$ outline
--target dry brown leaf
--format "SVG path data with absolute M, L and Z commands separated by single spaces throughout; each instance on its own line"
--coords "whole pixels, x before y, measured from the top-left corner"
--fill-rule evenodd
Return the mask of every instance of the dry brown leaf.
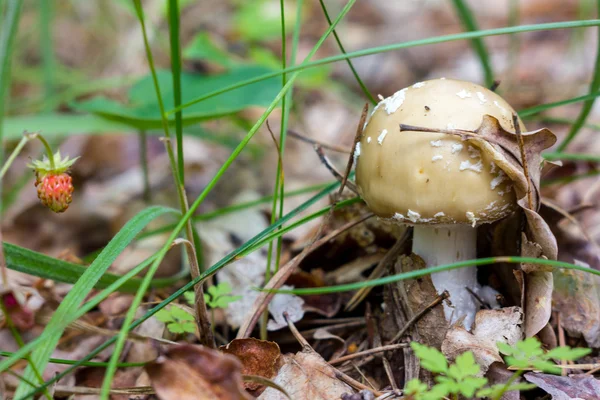
M 279 346 L 274 342 L 260 340 L 252 338 L 246 338 L 242 339 L 235 339 L 225 346 L 219 348 L 223 353 L 230 354 L 238 358 L 242 364 L 242 373 L 245 375 L 253 375 L 271 379 L 276 376 L 281 355 Z M 265 386 L 255 382 L 245 381 L 244 385 L 246 389 L 256 396 L 260 395 L 264 390 Z
M 578 337 L 582 335 L 590 347 L 596 348 L 600 347 L 600 279 L 596 276 L 587 273 L 583 271 L 569 270 L 558 270 L 554 272 L 555 290 L 553 294 L 554 308 L 560 315 L 561 324 L 564 329 L 572 336 Z M 574 261 L 578 264 L 584 264 L 580 262 Z
M 302 351 L 292 355 L 282 355 L 283 364 L 273 381 L 284 389 L 295 400 L 328 400 L 341 398 L 343 394 L 353 392 L 351 388 L 336 377 L 335 369 L 328 364 L 323 358 L 313 351 Z M 263 400 L 287 400 L 284 394 L 277 390 L 272 388 L 267 388 L 258 399 Z
M 165 354 L 154 362 L 145 366 L 146 371 L 149 375 L 158 397 L 162 400 L 247 400 L 252 398 L 245 392 L 242 381 L 242 365 L 235 357 L 202 346 L 190 345 L 178 345 L 169 347 Z
M 501 342 L 509 345 L 513 345 L 521 339 L 523 332 L 522 328 L 523 314 L 520 307 L 509 307 L 500 309 L 488 310 L 482 310 L 477 313 L 475 319 L 475 325 L 471 333 L 461 327 L 455 326 L 450 329 L 442 345 L 442 352 L 450 359 L 454 359 L 459 355 L 467 351 L 472 351 L 475 357 L 476 362 L 482 367 L 482 373 L 486 372 L 491 364 L 495 362 L 503 362 L 498 350 L 496 343 Z
M 586 375 L 561 376 L 537 373 L 528 373 L 523 377 L 528 381 L 536 385 L 551 395 L 553 400 L 596 400 L 600 398 L 600 382 L 592 376 Z
M 429 275 L 416 279 L 399 281 L 398 286 L 400 295 L 403 299 L 402 306 L 407 307 L 405 313 L 409 319 L 412 318 L 425 307 L 430 304 L 439 296 L 433 284 Z M 445 317 L 442 305 L 435 307 L 424 315 L 415 323 L 415 327 L 419 335 L 419 342 L 439 349 L 444 339 L 449 328 L 449 324 Z M 409 256 L 400 256 L 394 266 L 396 273 L 406 273 L 415 270 L 427 268 L 424 261 L 416 255 L 412 254 Z
M 525 312 L 525 337 L 532 337 L 542 330 L 551 317 L 552 307 L 553 277 L 552 272 L 534 272 L 524 275 L 526 292 L 524 308 Z

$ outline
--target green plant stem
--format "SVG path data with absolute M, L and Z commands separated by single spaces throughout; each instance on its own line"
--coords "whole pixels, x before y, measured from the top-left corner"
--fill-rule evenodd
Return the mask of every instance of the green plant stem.
M 593 107 L 596 97 L 590 99 L 585 101 L 579 114 L 566 137 L 557 147 L 557 152 L 563 152 L 576 136 L 585 123 Z M 589 88 L 589 93 L 597 93 L 600 89 L 600 28 L 597 28 L 597 36 L 596 57 L 593 76 Z M 596 1 L 597 14 L 600 19 L 600 0 Z
M 530 263 L 550 266 L 557 269 L 577 270 L 595 275 L 600 276 L 600 271 L 585 266 L 577 265 L 555 260 L 541 259 L 530 257 L 508 256 L 500 256 L 498 257 L 492 257 L 462 261 L 454 263 L 433 267 L 426 268 L 366 281 L 333 286 L 314 288 L 304 288 L 288 290 L 265 290 L 275 293 L 295 294 L 301 296 L 337 293 L 388 284 L 408 279 L 413 279 L 439 272 L 453 270 L 470 266 L 485 266 L 500 263 Z
M 521 376 L 524 372 L 524 370 L 519 370 L 514 373 L 513 373 L 504 386 L 498 395 L 494 397 L 494 400 L 498 400 L 502 398 L 502 397 L 514 382 L 516 380 L 521 377 Z
M 53 1 L 42 0 L 40 6 L 40 46 L 42 57 L 45 93 L 44 98 L 44 111 L 51 111 L 52 105 L 48 100 L 54 95 L 54 73 L 55 67 L 53 39 L 51 27 L 52 26 L 53 10 Z
M 587 27 L 594 27 L 600 25 L 600 20 L 573 21 L 515 26 L 513 27 L 507 27 L 471 32 L 466 32 L 410 41 L 366 49 L 339 55 L 324 58 L 311 62 L 289 67 L 284 70 L 277 71 L 239 82 L 212 92 L 203 95 L 167 112 L 168 115 L 212 97 L 254 83 L 278 76 L 285 72 L 287 73 L 291 72 L 300 71 L 335 62 L 413 47 L 436 44 L 460 40 L 466 40 L 484 37 L 546 30 L 580 28 Z
M 600 155 L 588 154 L 580 154 L 582 153 L 576 154 L 570 153 L 552 152 L 547 153 L 543 153 L 542 156 L 547 160 L 557 160 L 580 161 L 584 161 L 591 162 L 600 163 Z
M 0 309 L 2 312 L 6 321 L 8 327 L 11 332 L 11 334 L 19 347 L 22 348 L 25 344 L 15 325 L 2 297 L 0 297 Z M 43 382 L 43 378 L 40 372 L 31 362 L 30 356 L 28 354 L 25 358 L 30 364 L 35 375 L 39 382 Z M 47 389 L 44 389 L 44 395 L 48 400 L 52 400 L 51 396 Z M 30 386 L 35 387 L 31 382 L 27 382 Z M 3 282 L 6 286 L 9 283 L 5 281 Z
M 484 74 L 485 84 L 488 88 L 492 86 L 494 82 L 494 78 L 492 70 L 488 52 L 482 38 L 473 38 L 471 41 L 473 47 L 479 58 Z M 453 3 L 458 15 L 466 30 L 471 32 L 475 32 L 479 30 L 477 24 L 476 19 L 467 5 L 463 0 L 453 0 Z
M 170 140 L 170 136 L 167 117 L 157 76 L 152 53 L 146 31 L 145 23 L 142 6 L 140 0 L 134 0 L 134 4 L 141 27 L 147 59 L 149 64 L 161 115 L 162 126 L 166 136 L 165 145 L 168 155 L 177 190 L 181 210 L 184 215 L 189 214 L 189 208 L 184 186 L 184 182 L 180 180 L 181 175 L 178 170 Z M 204 300 L 202 285 L 200 283 L 195 289 L 198 301 L 196 309 L 197 315 L 197 322 L 203 326 L 200 332 L 202 339 L 202 343 L 210 347 L 214 347 L 214 339 L 211 331 L 209 327 L 210 324 Z M 186 235 L 189 241 L 195 243 L 191 221 L 188 218 L 185 225 Z M 199 276 L 200 271 L 190 268 L 191 273 L 194 278 Z M 176 237 L 172 237 L 163 248 L 164 250 Z M 196 256 L 191 254 L 186 247 L 186 249 L 189 259 Z M 202 265 L 198 259 L 196 263 L 190 262 L 190 266 L 195 264 Z M 196 254 L 201 253 L 196 249 Z M 179 156 L 183 157 L 182 152 Z
M 351 60 L 348 58 L 346 61 L 350 69 L 361 89 L 365 95 L 373 105 L 379 103 L 372 95 L 358 74 Z M 325 4 L 323 0 L 319 0 L 323 13 L 329 25 L 331 25 L 331 20 Z M 346 54 L 346 51 L 338 35 L 336 30 L 334 30 L 333 34 L 340 50 L 344 54 Z
M 148 163 L 147 148 L 147 135 L 145 131 L 138 131 L 140 163 L 144 188 L 143 193 L 144 202 L 151 203 L 151 187 L 149 177 Z
M 4 164 L 1 170 L 0 171 L 0 181 L 2 181 L 7 171 L 10 167 L 18 155 L 22 150 L 26 144 L 30 139 L 27 135 L 24 135 L 19 142 L 9 157 Z
M 5 4 L 5 17 L 1 27 L 0 36 L 0 143 L 3 143 L 3 119 L 6 107 L 6 96 L 10 83 L 11 64 L 12 56 L 12 50 L 18 26 L 23 3 L 23 0 L 6 0 Z M 0 146 L 0 163 L 3 159 L 2 146 Z
M 179 34 L 180 24 L 179 0 L 169 0 L 168 5 L 169 28 L 172 74 L 173 84 L 174 106 L 177 107 L 181 105 L 182 98 L 181 87 L 181 51 Z M 183 136 L 182 111 L 175 112 L 175 124 L 177 144 L 177 152 L 178 168 L 180 184 L 184 185 L 185 181 L 183 150 Z M 164 114 L 164 109 L 161 113 Z
M 600 175 L 600 169 L 580 174 L 563 177 L 552 179 L 545 179 L 541 181 L 541 187 L 545 187 L 556 184 L 565 184 L 573 182 L 582 179 L 594 177 Z
M 579 102 L 594 99 L 600 95 L 600 91 L 589 94 L 567 99 L 541 105 L 525 109 L 518 112 L 520 117 L 529 117 L 552 108 L 558 107 Z
M 37 138 L 42 143 L 50 163 L 50 167 L 53 171 L 56 167 L 55 164 L 54 155 L 52 151 L 52 149 L 48 142 L 40 133 L 36 133 L 34 138 Z

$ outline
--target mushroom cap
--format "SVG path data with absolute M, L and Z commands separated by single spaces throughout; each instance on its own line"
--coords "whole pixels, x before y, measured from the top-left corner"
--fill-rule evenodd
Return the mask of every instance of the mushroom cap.
M 476 225 L 495 221 L 511 214 L 516 208 L 516 200 L 510 179 L 492 161 L 491 157 L 457 136 L 433 132 L 399 131 L 399 123 L 428 128 L 474 130 L 480 127 L 484 115 L 490 115 L 498 119 L 503 128 L 511 133 L 515 131 L 512 120 L 513 108 L 497 94 L 479 85 L 467 82 L 442 78 L 418 83 L 406 88 L 383 100 L 376 106 L 363 131 L 359 149 L 356 170 L 356 180 L 360 194 L 372 211 L 380 217 L 391 218 L 410 224 L 447 224 L 462 223 Z M 523 123 L 519 120 L 521 131 L 526 131 Z

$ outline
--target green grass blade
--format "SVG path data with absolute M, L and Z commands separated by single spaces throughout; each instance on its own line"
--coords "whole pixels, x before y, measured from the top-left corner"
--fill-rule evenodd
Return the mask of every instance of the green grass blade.
M 589 154 L 575 153 L 550 152 L 549 152 L 547 153 L 543 153 L 542 156 L 547 160 L 554 160 L 577 161 L 584 161 L 589 162 L 600 163 L 600 155 Z
M 460 40 L 467 40 L 485 37 L 536 31 L 593 27 L 600 25 L 600 19 L 595 20 L 573 21 L 560 22 L 540 24 L 524 25 L 500 28 L 440 36 L 376 47 L 324 58 L 301 65 L 289 67 L 284 70 L 278 71 L 260 76 L 237 83 L 206 94 L 188 102 L 175 109 L 167 111 L 167 115 L 175 112 L 212 97 L 247 85 L 278 76 L 284 73 L 299 71 L 344 60 L 372 55 L 387 52 L 413 47 L 437 44 Z
M 366 281 L 333 286 L 314 288 L 306 288 L 287 290 L 269 290 L 276 293 L 282 293 L 293 294 L 302 296 L 309 295 L 318 295 L 356 290 L 371 287 L 394 283 L 402 280 L 413 279 L 439 272 L 448 271 L 471 266 L 488 266 L 497 263 L 527 263 L 545 265 L 558 269 L 576 270 L 600 276 L 600 271 L 588 267 L 555 260 L 541 259 L 528 257 L 506 256 L 469 260 L 433 267 L 426 268 Z
M 79 362 L 81 360 L 72 360 L 56 358 L 50 358 L 49 363 L 59 364 L 66 365 L 73 365 Z M 80 366 L 93 367 L 105 367 L 109 364 L 105 362 L 82 362 Z M 118 366 L 123 368 L 130 367 L 137 367 L 144 366 L 148 363 L 119 363 Z M 5 351 L 0 351 L 0 356 L 5 357 L 11 357 L 16 353 Z M 20 359 L 25 359 L 24 357 Z
M 42 1 L 39 8 L 40 10 L 40 51 L 42 55 L 43 71 L 45 93 L 44 96 L 45 97 L 44 102 L 46 112 L 51 110 L 52 104 L 47 100 L 51 99 L 54 93 L 54 72 L 55 68 L 54 51 L 52 29 L 53 7 L 54 3 L 50 1 Z
M 519 116 L 525 118 L 539 113 L 545 111 L 549 109 L 558 107 L 583 101 L 594 99 L 600 95 L 600 91 L 581 96 L 550 103 L 548 103 L 533 107 L 522 110 L 518 112 Z
M 563 152 L 566 148 L 576 136 L 585 123 L 591 111 L 596 98 L 593 98 L 585 101 L 581 110 L 575 122 L 571 127 L 570 131 L 562 142 L 557 147 L 557 152 Z M 597 28 L 597 36 L 596 57 L 593 76 L 589 89 L 589 93 L 597 93 L 600 89 L 600 28 Z M 596 0 L 597 16 L 600 18 L 600 0 Z
M 181 88 L 181 60 L 180 29 L 179 0 L 169 0 L 168 7 L 170 43 L 171 59 L 171 69 L 173 80 L 174 107 L 179 107 L 182 101 Z M 179 180 L 182 185 L 185 181 L 184 174 L 183 143 L 183 128 L 182 111 L 175 112 L 175 128 L 177 144 L 177 153 Z
M 99 280 L 116 258 L 147 224 L 157 217 L 175 212 L 171 209 L 156 206 L 145 209 L 132 218 L 115 236 L 91 265 L 87 269 L 61 303 L 53 315 L 45 330 L 50 332 L 54 329 L 58 331 L 51 334 L 42 333 L 43 343 L 33 351 L 31 357 L 32 361 L 39 370 L 44 370 L 52 352 L 55 348 L 62 334 L 62 330 L 66 327 L 65 322 L 70 314 L 74 314 Z M 15 398 L 21 398 L 30 388 L 28 384 L 21 383 L 15 393 Z M 36 382 L 36 378 L 32 368 L 28 366 L 24 374 L 26 379 Z
M 7 267 L 13 270 L 53 281 L 73 284 L 78 281 L 88 268 L 88 267 L 71 263 L 50 257 L 46 255 L 12 244 L 5 242 L 3 245 Z M 187 271 L 182 271 L 172 277 L 155 279 L 152 283 L 152 287 L 157 288 L 167 287 L 186 277 L 188 275 Z M 109 273 L 105 273 L 94 286 L 95 289 L 104 289 L 118 280 L 121 276 L 116 275 Z M 141 281 L 138 277 L 130 280 L 121 287 L 121 292 L 135 292 L 140 285 Z
M 485 85 L 488 88 L 492 86 L 494 82 L 494 78 L 488 51 L 481 37 L 471 39 L 472 46 L 479 58 L 484 73 Z M 475 17 L 466 3 L 462 0 L 453 0 L 453 4 L 462 23 L 467 31 L 474 32 L 479 31 Z
M 352 73 L 364 94 L 371 103 L 375 105 L 379 102 L 374 98 L 358 74 L 351 60 L 349 57 L 346 61 Z M 321 8 L 326 19 L 329 25 L 332 23 L 326 6 L 323 0 L 319 0 Z M 347 53 L 338 35 L 336 30 L 334 30 L 333 34 L 336 41 L 340 50 L 343 54 L 347 54 Z
M 7 0 L 5 4 L 6 8 L 5 16 L 0 33 L 0 143 L 3 143 L 3 125 L 2 123 L 6 107 L 6 96 L 10 83 L 10 71 L 12 56 L 12 49 L 14 42 L 20 17 L 23 1 L 21 0 Z M 3 151 L 0 145 L 0 163 L 3 159 L 2 155 Z
M 201 275 L 200 279 L 194 280 L 185 285 L 166 299 L 147 312 L 139 319 L 132 323 L 130 330 L 135 328 L 190 289 L 197 283 L 212 275 L 217 271 L 235 260 L 241 254 L 256 245 L 267 235 L 271 234 L 278 228 L 307 209 L 339 187 L 339 183 L 335 182 L 330 185 L 286 215 L 286 216 L 256 235 L 250 240 L 212 266 L 208 271 Z M 77 363 L 38 387 L 24 396 L 23 400 L 32 396 L 59 380 L 63 377 L 71 372 L 81 364 Z M 102 351 L 116 342 L 116 337 L 110 339 L 92 351 L 79 362 L 87 362 L 93 358 Z M 11 359 L 0 362 L 0 373 L 25 354 L 15 354 Z

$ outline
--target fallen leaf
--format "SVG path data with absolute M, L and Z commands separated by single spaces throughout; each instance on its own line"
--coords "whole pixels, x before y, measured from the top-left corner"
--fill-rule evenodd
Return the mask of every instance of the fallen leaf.
M 555 290 L 553 294 L 554 308 L 560 315 L 561 325 L 570 335 L 576 337 L 583 336 L 590 347 L 596 348 L 600 347 L 600 280 L 598 276 L 592 275 L 584 271 L 568 270 L 556 270 L 554 274 Z M 575 259 L 576 264 L 588 267 L 590 266 Z
M 526 380 L 536 385 L 551 395 L 553 400 L 596 400 L 600 398 L 600 382 L 592 376 L 586 375 L 559 376 L 555 375 L 536 373 L 528 373 L 524 375 Z
M 475 325 L 471 333 L 461 327 L 455 326 L 449 330 L 441 347 L 443 353 L 450 359 L 454 359 L 459 355 L 467 351 L 472 351 L 475 357 L 476 362 L 481 366 L 482 374 L 486 372 L 491 364 L 495 362 L 503 362 L 498 350 L 496 343 L 501 342 L 512 346 L 522 338 L 523 332 L 522 326 L 523 318 L 523 314 L 520 307 L 509 307 L 500 309 L 488 310 L 482 310 L 477 313 L 475 319 Z
M 282 355 L 283 364 L 273 382 L 285 389 L 294 400 L 328 400 L 341 398 L 344 394 L 354 392 L 351 388 L 336 377 L 335 369 L 328 364 L 323 358 L 313 351 L 304 350 L 293 355 Z M 287 400 L 284 394 L 277 390 L 272 388 L 267 388 L 258 399 L 263 400 Z
M 168 348 L 164 356 L 160 356 L 155 362 L 146 365 L 145 369 L 149 376 L 158 397 L 162 400 L 247 400 L 252 398 L 245 392 L 242 380 L 242 365 L 235 357 L 198 345 L 175 345 Z
M 281 329 L 288 326 L 287 320 L 284 317 L 284 313 L 287 313 L 287 319 L 293 322 L 300 321 L 304 315 L 304 300 L 296 295 L 278 293 L 274 296 L 268 306 L 269 311 L 273 318 L 267 322 L 267 329 L 270 331 Z M 281 285 L 281 290 L 291 290 L 293 287 L 285 285 Z
M 271 379 L 276 376 L 279 366 L 278 364 L 281 354 L 279 346 L 274 342 L 260 340 L 253 338 L 246 338 L 242 339 L 235 339 L 225 346 L 219 347 L 223 353 L 232 355 L 238 358 L 242 364 L 242 373 L 245 375 L 253 375 Z M 256 396 L 260 395 L 264 390 L 266 386 L 253 382 L 246 381 L 244 384 L 245 388 L 252 394 Z

